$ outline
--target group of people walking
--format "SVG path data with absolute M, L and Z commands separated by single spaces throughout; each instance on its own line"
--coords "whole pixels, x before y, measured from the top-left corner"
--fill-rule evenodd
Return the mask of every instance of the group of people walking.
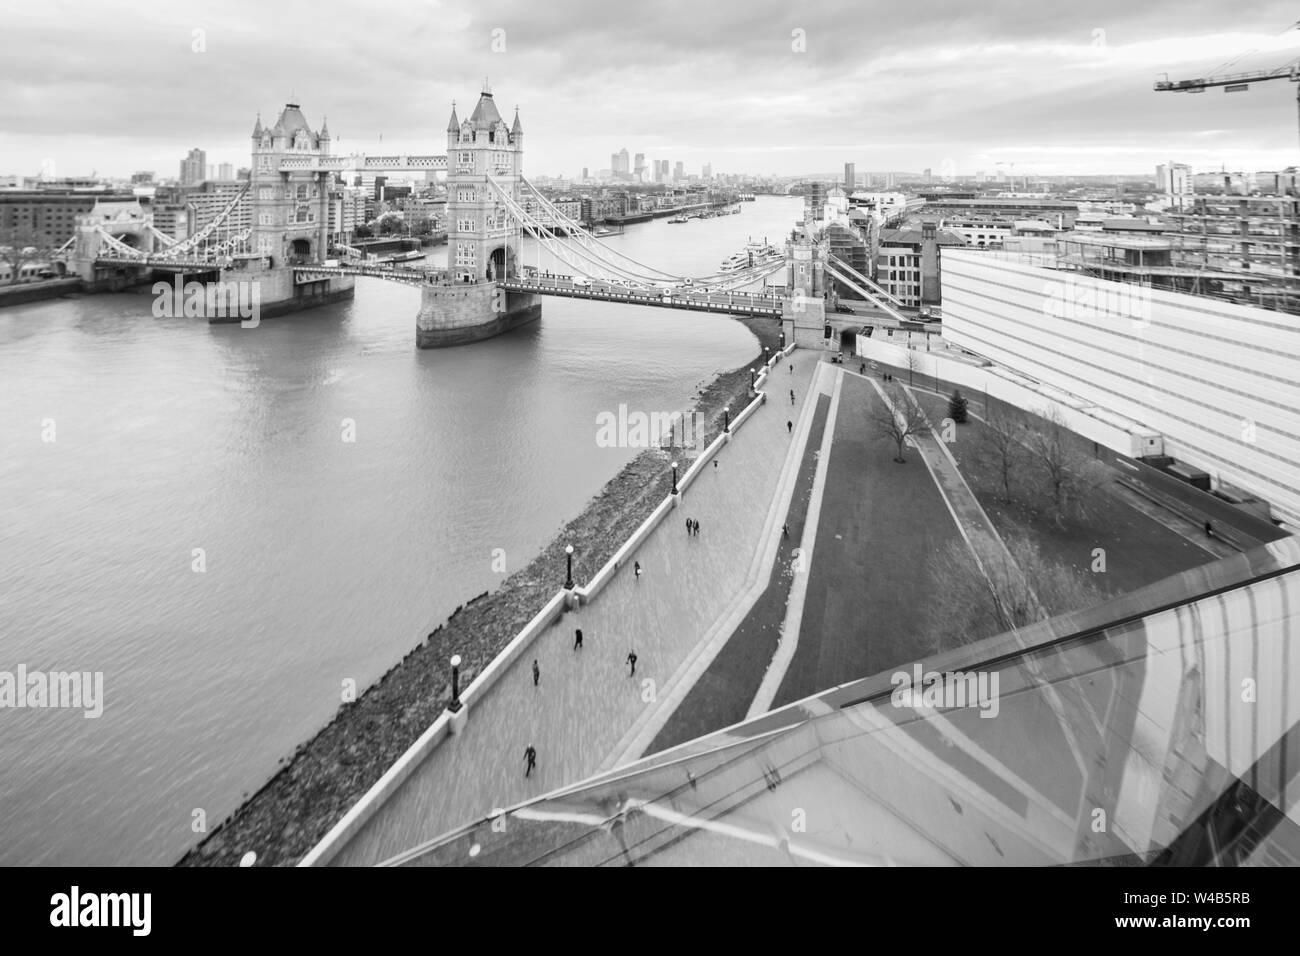
M 530 743 L 525 750 L 525 757 L 526 765 L 525 776 L 530 778 L 532 770 L 536 768 L 537 754 L 535 746 Z M 634 677 L 638 658 L 635 650 L 631 650 L 625 659 L 625 663 L 629 664 L 629 677 Z M 584 646 L 584 636 L 581 628 L 575 628 L 574 635 L 573 651 L 581 651 Z M 531 670 L 534 688 L 539 687 L 541 670 L 538 659 L 533 659 Z M 639 578 L 640 570 L 639 563 L 636 563 L 636 572 Z
M 531 742 L 526 748 L 524 754 L 526 766 L 525 776 L 530 777 L 537 764 L 537 750 Z M 700 521 L 688 516 L 685 520 L 688 537 L 698 537 L 700 532 Z M 629 677 L 635 677 L 638 656 L 634 650 L 630 650 L 624 661 L 629 667 Z M 584 636 L 581 628 L 575 628 L 574 633 L 573 652 L 581 651 L 584 647 Z M 531 668 L 534 688 L 539 687 L 541 672 L 539 661 L 535 658 Z M 637 580 L 641 578 L 642 568 L 639 561 L 634 561 L 634 573 Z M 795 399 L 794 393 L 791 389 L 791 400 L 793 405 Z M 792 432 L 792 423 L 788 421 L 788 426 Z M 713 463 L 717 468 L 717 459 Z M 788 528 L 784 532 L 788 537 Z M 793 374 L 793 365 L 790 370 Z

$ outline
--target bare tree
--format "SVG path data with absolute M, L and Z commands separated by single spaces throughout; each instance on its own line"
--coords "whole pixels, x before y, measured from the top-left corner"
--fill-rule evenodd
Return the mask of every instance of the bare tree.
M 1041 473 L 1048 492 L 1054 517 L 1059 524 L 1070 518 L 1085 519 L 1093 512 L 1097 493 L 1110 475 L 1103 465 L 1080 452 L 1071 442 L 1071 434 L 1058 411 L 1054 409 L 1042 415 L 1046 424 L 1040 427 L 1026 430 L 1026 446 Z
M 872 419 L 877 434 L 894 442 L 897 450 L 895 461 L 899 463 L 905 463 L 904 446 L 909 437 L 922 433 L 931 426 L 923 413 L 900 388 L 895 387 L 886 389 L 887 400 L 876 407 Z
M 1010 418 L 1004 413 L 989 407 L 986 411 L 984 426 L 980 433 L 980 444 L 976 454 L 995 470 L 1001 483 L 1004 503 L 1012 502 L 1012 484 L 1027 456 L 1023 424 Z
M 1048 557 L 1028 538 L 1014 537 L 1006 539 L 1007 551 L 998 559 L 985 562 L 983 571 L 963 541 L 954 541 L 930 557 L 929 568 L 933 585 L 924 612 L 923 630 L 933 651 L 943 651 L 1102 602 L 1107 596 L 1085 573 Z
M 906 366 L 909 373 L 909 386 L 913 385 L 914 374 L 922 369 L 922 360 L 919 354 L 916 350 L 911 348 L 909 343 L 906 360 Z
M 16 226 L 0 230 L 0 259 L 7 263 L 10 269 L 9 284 L 17 284 L 22 266 L 28 262 L 37 261 L 47 258 L 52 250 L 47 240 L 28 226 Z

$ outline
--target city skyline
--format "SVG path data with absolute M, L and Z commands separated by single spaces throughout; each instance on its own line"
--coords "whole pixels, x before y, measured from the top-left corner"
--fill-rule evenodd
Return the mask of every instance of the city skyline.
M 165 174 L 196 143 L 217 161 L 246 166 L 251 126 L 293 100 L 316 128 L 329 117 L 336 152 L 440 149 L 450 102 L 468 103 L 488 77 L 505 112 L 518 105 L 529 137 L 527 168 L 536 174 L 574 176 L 617 141 L 634 144 L 637 152 L 732 173 L 798 175 L 855 163 L 860 170 L 934 169 L 938 177 L 1015 166 L 1016 175 L 1135 174 L 1172 160 L 1199 168 L 1269 169 L 1295 165 L 1296 117 L 1289 84 L 1262 84 L 1232 96 L 1156 93 L 1151 82 L 1162 71 L 1174 79 L 1204 75 L 1235 56 L 1234 71 L 1280 65 L 1300 53 L 1300 31 L 1286 30 L 1291 14 L 1280 2 L 1225 9 L 1212 3 L 1128 5 L 1107 1 L 1083 11 L 1041 11 L 1028 4 L 1001 4 L 993 11 L 937 2 L 911 20 L 890 9 L 874 14 L 869 38 L 838 27 L 849 9 L 840 3 L 800 12 L 765 2 L 744 23 L 714 11 L 669 4 L 658 22 L 681 25 L 662 29 L 575 2 L 541 12 L 513 3 L 431 5 L 405 11 L 411 42 L 400 55 L 341 21 L 296 16 L 308 8 L 292 3 L 270 15 L 301 34 L 301 41 L 284 49 L 281 30 L 249 31 L 250 5 L 160 7 L 151 32 L 139 35 L 121 4 L 106 3 L 70 19 L 53 7 L 16 10 L 9 26 L 15 38 L 9 94 L 0 99 L 0 173 L 127 176 L 143 168 Z M 95 75 L 68 54 L 94 35 L 97 43 L 146 43 L 165 84 L 113 74 Z M 583 49 L 582 77 L 565 72 L 552 52 Z M 322 68 L 323 63 L 352 63 L 367 76 L 361 84 L 348 69 Z

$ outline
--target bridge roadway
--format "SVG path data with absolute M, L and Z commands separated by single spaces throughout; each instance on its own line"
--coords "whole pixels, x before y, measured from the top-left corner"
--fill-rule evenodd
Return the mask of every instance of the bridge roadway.
M 587 285 L 575 283 L 569 276 L 511 278 L 500 282 L 501 287 L 509 291 L 680 309 L 742 315 L 781 317 L 783 297 L 778 293 L 710 292 L 683 287 L 666 290 L 643 290 L 593 280 Z M 352 264 L 335 266 L 302 265 L 293 267 L 296 283 L 310 282 L 331 276 L 366 276 L 417 284 L 450 284 L 449 274 L 444 270 L 414 269 L 372 264 Z
M 96 256 L 95 266 L 134 266 L 164 269 L 186 269 L 208 271 L 232 266 L 234 262 L 233 257 L 225 256 L 211 258 L 201 257 L 171 257 L 162 254 L 153 256 L 143 256 L 139 258 L 120 256 Z
M 507 290 L 534 294 L 551 295 L 660 307 L 745 315 L 763 315 L 780 317 L 782 313 L 782 297 L 776 293 L 704 292 L 681 287 L 666 291 L 646 290 L 614 285 L 593 280 L 589 285 L 574 284 L 570 279 L 556 277 L 507 279 L 500 284 Z

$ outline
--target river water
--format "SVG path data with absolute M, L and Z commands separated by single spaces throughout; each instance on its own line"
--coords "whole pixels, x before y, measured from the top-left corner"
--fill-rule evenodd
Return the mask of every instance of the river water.
M 414 346 L 418 289 L 362 278 L 353 301 L 264 322 L 256 329 L 152 317 L 148 293 L 89 296 L 0 310 L 0 670 L 103 672 L 103 714 L 92 719 L 75 710 L 0 707 L 0 864 L 168 864 L 196 842 L 199 811 L 212 829 L 338 710 L 344 680 L 363 690 L 461 604 L 525 564 L 640 449 L 597 446 L 597 415 L 619 409 L 669 412 L 689 408 L 699 385 L 753 357 L 756 340 L 739 322 L 703 314 L 545 297 L 541 321 L 492 341 L 450 350 L 418 351 Z M 670 271 L 704 275 L 752 236 L 783 237 L 800 211 L 798 199 L 760 197 L 739 215 L 675 225 L 656 220 L 606 240 L 635 258 Z M 445 264 L 445 246 L 430 261 Z

